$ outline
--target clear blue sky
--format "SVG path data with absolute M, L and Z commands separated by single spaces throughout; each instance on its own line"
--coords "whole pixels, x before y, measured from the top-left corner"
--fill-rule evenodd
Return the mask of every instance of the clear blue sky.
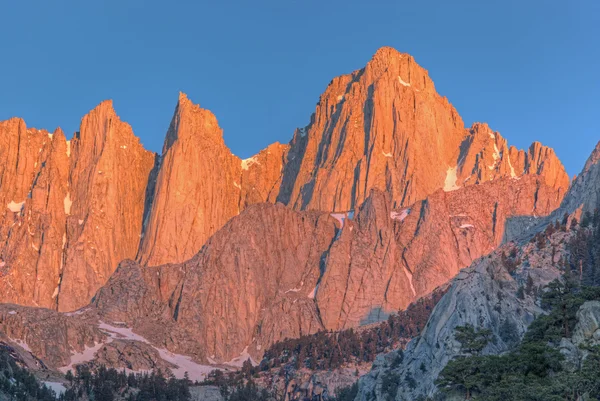
M 22 116 L 30 127 L 53 129 L 59 125 L 70 135 L 78 129 L 80 118 L 102 100 L 112 98 L 118 115 L 130 124 L 147 148 L 159 152 L 180 90 L 186 92 L 195 103 L 214 111 L 224 131 L 225 140 L 235 154 L 246 158 L 273 141 L 288 142 L 295 127 L 306 125 L 320 94 L 333 77 L 362 67 L 379 47 L 387 45 L 409 53 L 430 72 L 439 93 L 448 97 L 469 126 L 473 121 L 485 121 L 519 147 L 526 147 L 535 139 L 555 148 L 571 175 L 578 172 L 600 136 L 600 0 L 409 1 L 293 0 L 246 1 L 62 0 L 4 1 L 0 9 L 0 119 Z

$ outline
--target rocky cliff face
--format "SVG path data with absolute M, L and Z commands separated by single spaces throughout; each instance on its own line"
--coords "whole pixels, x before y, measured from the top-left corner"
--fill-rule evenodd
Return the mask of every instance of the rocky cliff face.
M 102 103 L 83 118 L 80 131 L 71 142 L 71 167 L 68 193 L 65 202 L 67 235 L 66 240 L 65 262 L 58 297 L 58 310 L 73 310 L 86 303 L 100 286 L 104 284 L 121 260 L 135 257 L 139 243 L 146 191 L 149 176 L 154 164 L 154 155 L 144 149 L 128 124 L 120 121 L 112 106 L 112 101 Z
M 505 220 L 509 217 L 530 213 L 546 215 L 558 206 L 554 190 L 546 186 L 541 178 L 526 176 L 519 180 L 507 178 L 450 192 L 439 191 L 410 207 L 394 210 L 382 194 L 376 191 L 362 206 L 355 221 L 345 224 L 339 238 L 331 247 L 317 293 L 317 299 L 323 322 L 327 328 L 342 329 L 386 318 L 388 314 L 404 308 L 416 299 L 427 294 L 453 277 L 463 268 L 469 266 L 474 260 L 496 248 L 502 241 Z
M 138 258 L 144 265 L 185 261 L 195 255 L 209 236 L 249 205 L 267 200 L 271 193 L 276 193 L 287 146 L 274 143 L 250 159 L 242 160 L 232 154 L 223 143 L 222 134 L 213 115 L 190 102 L 182 94 L 166 139 L 162 158 L 145 150 L 129 125 L 118 118 L 110 101 L 103 102 L 82 119 L 80 130 L 70 142 L 59 128 L 53 135 L 44 130 L 28 129 L 23 120 L 15 118 L 1 123 L 0 202 L 5 205 L 0 222 L 1 251 L 0 262 L 1 301 L 52 308 L 64 311 L 73 310 L 87 304 L 98 288 L 106 282 L 121 260 Z
M 530 323 L 543 311 L 536 303 L 536 297 L 526 294 L 522 299 L 517 295 L 519 287 L 524 287 L 530 276 L 535 288 L 544 286 L 562 274 L 556 266 L 566 252 L 565 245 L 571 233 L 557 232 L 550 239 L 549 244 L 540 250 L 533 242 L 522 247 L 509 244 L 474 262 L 472 266 L 460 272 L 453 281 L 447 293 L 436 306 L 422 334 L 409 343 L 404 353 L 404 360 L 398 367 L 392 364 L 397 352 L 379 356 L 370 373 L 361 378 L 357 401 L 390 399 L 381 386 L 384 377 L 396 376 L 399 384 L 397 392 L 390 395 L 398 399 L 413 400 L 426 396 L 433 396 L 436 391 L 435 380 L 448 361 L 461 354 L 460 343 L 454 338 L 456 326 L 470 325 L 491 330 L 494 339 L 483 349 L 483 354 L 498 354 L 511 348 L 522 337 Z M 514 251 L 515 270 L 509 273 L 501 255 L 510 255 Z
M 339 211 L 354 209 L 367 198 L 372 187 L 390 193 L 395 207 L 408 206 L 441 188 L 449 191 L 459 187 L 504 177 L 519 177 L 524 174 L 536 174 L 544 176 L 547 184 L 556 189 L 558 198 L 562 198 L 569 186 L 569 179 L 553 151 L 536 143 L 526 152 L 508 146 L 506 140 L 483 124 L 476 124 L 470 129 L 465 129 L 461 118 L 446 98 L 438 95 L 427 71 L 420 67 L 410 55 L 400 53 L 390 48 L 381 48 L 363 69 L 334 79 L 322 96 L 308 126 L 297 130 L 291 143 L 278 200 L 300 209 Z
M 82 120 L 81 129 L 69 143 L 60 129 L 53 134 L 26 128 L 23 120 L 13 119 L 3 123 L 3 139 L 9 142 L 1 149 L 7 153 L 2 168 L 1 196 L 4 203 L 2 262 L 3 301 L 69 310 L 86 304 L 94 293 L 108 278 L 121 259 L 135 256 L 140 233 L 146 183 L 153 163 L 153 155 L 144 150 L 128 124 L 121 122 L 115 113 L 111 102 L 103 102 Z
M 265 201 L 276 189 L 286 147 L 275 143 L 250 159 L 242 160 L 232 154 L 225 144 L 215 116 L 211 112 L 193 104 L 184 94 L 180 94 L 179 101 L 165 140 L 147 226 L 144 231 L 139 257 L 140 262 L 145 265 L 158 265 L 166 263 L 179 263 L 189 259 L 197 253 L 208 238 L 249 204 Z

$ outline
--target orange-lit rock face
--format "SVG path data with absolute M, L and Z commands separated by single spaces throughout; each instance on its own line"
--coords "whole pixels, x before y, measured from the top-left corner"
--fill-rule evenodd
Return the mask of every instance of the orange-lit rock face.
M 543 216 L 550 211 L 545 207 L 539 208 L 536 203 L 546 205 L 556 194 L 540 177 L 526 176 L 519 180 L 505 178 L 448 192 L 440 190 L 409 208 L 393 209 L 388 194 L 374 190 L 355 215 L 311 211 L 297 212 L 284 206 L 265 203 L 252 206 L 230 221 L 210 238 L 199 253 L 187 262 L 153 267 L 144 267 L 126 262 L 98 294 L 94 305 L 109 319 L 128 322 L 156 342 L 172 344 L 174 350 L 220 361 L 229 361 L 245 349 L 258 360 L 273 342 L 323 330 L 338 330 L 385 319 L 389 313 L 405 308 L 413 301 L 445 283 L 476 259 L 491 251 L 501 243 L 506 218 L 532 211 Z
M 535 143 L 528 153 L 507 147 L 505 140 L 485 125 L 477 124 L 466 130 L 461 118 L 446 98 L 437 94 L 428 73 L 416 63 L 412 57 L 389 48 L 381 48 L 364 69 L 334 79 L 321 97 L 309 125 L 295 133 L 287 159 L 280 193 L 277 199 L 298 209 L 333 210 L 349 210 L 363 202 L 372 188 L 389 192 L 396 207 L 409 205 L 441 188 L 452 189 L 501 177 L 519 176 L 530 173 L 543 175 L 564 197 L 569 181 L 563 167 L 552 150 Z
M 98 288 L 103 285 L 122 259 L 135 257 L 139 241 L 147 180 L 154 161 L 154 155 L 144 150 L 128 124 L 121 122 L 113 110 L 111 102 L 104 102 L 83 118 L 80 131 L 70 143 L 59 129 L 51 136 L 46 131 L 26 130 L 24 121 L 15 119 L 4 123 L 3 139 L 10 142 L 1 149 L 7 153 L 0 196 L 4 205 L 2 260 L 4 273 L 2 277 L 2 301 L 69 310 L 86 304 Z M 19 144 L 19 148 L 12 147 L 13 142 Z
M 265 201 L 271 192 L 276 191 L 286 147 L 278 144 L 273 144 L 250 159 L 242 160 L 233 154 L 225 144 L 215 116 L 211 112 L 193 104 L 185 95 L 181 93 L 164 145 L 147 227 L 144 233 L 139 260 L 146 265 L 155 265 L 185 261 L 195 255 L 210 236 L 249 204 Z
M 518 151 L 484 124 L 476 124 L 468 130 L 447 99 L 438 95 L 429 76 L 410 56 L 388 48 L 381 48 L 363 69 L 334 79 L 320 99 L 309 126 L 296 131 L 290 145 L 273 144 L 245 161 L 232 154 L 225 144 L 216 117 L 181 94 L 160 156 L 145 151 L 129 125 L 118 118 L 110 101 L 102 103 L 83 118 L 79 133 L 68 143 L 60 129 L 52 136 L 45 131 L 27 129 L 23 120 L 13 119 L 0 123 L 0 201 L 3 208 L 0 217 L 0 301 L 70 310 L 86 305 L 123 259 L 136 259 L 143 267 L 184 262 L 193 258 L 216 232 L 227 229 L 226 223 L 255 203 L 280 201 L 293 210 L 315 210 L 327 213 L 358 209 L 374 189 L 385 193 L 386 202 L 368 201 L 363 214 L 353 235 L 344 228 L 325 259 L 332 267 L 321 277 L 323 263 L 312 260 L 305 268 L 322 279 L 322 291 L 313 294 L 323 306 L 321 323 L 330 329 L 360 324 L 370 308 L 397 309 L 448 279 L 471 260 L 497 245 L 502 234 L 503 215 L 544 215 L 561 202 L 570 182 L 553 151 L 535 142 L 528 151 Z M 488 219 L 475 236 L 468 230 L 436 227 L 451 218 L 444 213 L 447 200 L 459 197 L 461 192 L 471 194 L 463 202 L 471 206 L 474 218 Z M 380 226 L 382 205 L 395 214 L 410 206 L 414 210 L 406 218 L 407 225 L 423 213 L 418 232 L 396 232 L 391 220 Z M 423 260 L 419 254 L 433 244 L 437 230 L 447 237 L 442 247 Z M 373 231 L 394 240 L 389 252 L 382 253 Z M 246 230 L 264 230 L 265 218 L 246 223 Z M 255 239 L 265 246 L 273 239 L 268 233 Z M 281 221 L 288 233 L 298 230 L 294 223 Z M 494 230 L 489 227 L 490 212 L 497 217 Z M 244 234 L 235 232 L 232 241 L 244 241 Z M 281 315 L 273 312 L 268 321 L 281 320 Z M 433 227 L 428 238 L 425 221 Z M 230 269 L 228 261 L 220 269 Z M 478 188 L 489 181 L 494 185 Z

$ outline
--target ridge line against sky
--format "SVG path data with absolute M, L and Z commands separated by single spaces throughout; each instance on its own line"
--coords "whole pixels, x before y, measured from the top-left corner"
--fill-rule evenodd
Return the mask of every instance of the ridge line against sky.
M 570 175 L 577 174 L 600 137 L 596 119 L 600 104 L 600 47 L 600 1 L 581 0 L 565 3 L 558 0 L 505 1 L 500 4 L 482 4 L 474 0 L 465 0 L 451 4 L 437 0 L 425 5 L 394 1 L 370 3 L 354 1 L 267 1 L 220 4 L 186 1 L 169 4 L 153 0 L 107 1 L 96 3 L 69 0 L 53 3 L 37 0 L 3 4 L 3 23 L 0 27 L 0 41 L 6 58 L 1 64 L 0 121 L 18 115 L 30 126 L 52 130 L 59 125 L 69 137 L 77 130 L 82 117 L 104 99 L 113 99 L 116 113 L 131 126 L 146 148 L 159 153 L 180 91 L 185 92 L 193 102 L 214 112 L 223 130 L 226 144 L 237 155 L 245 159 L 274 141 L 288 143 L 295 128 L 307 125 L 318 98 L 332 78 L 362 68 L 380 46 L 390 46 L 415 57 L 417 63 L 428 70 L 439 94 L 448 98 L 468 126 L 475 121 L 485 122 L 519 148 L 526 148 L 535 140 L 555 149 Z

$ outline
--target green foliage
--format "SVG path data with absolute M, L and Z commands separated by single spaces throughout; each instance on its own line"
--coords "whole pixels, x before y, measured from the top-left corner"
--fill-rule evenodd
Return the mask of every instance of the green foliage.
M 12 356 L 10 347 L 0 345 L 0 400 L 3 393 L 12 400 L 19 401 L 56 401 L 56 395 L 53 391 L 42 385 L 36 380 L 35 376 L 30 373 L 25 369 L 20 367 Z
M 459 326 L 455 328 L 455 339 L 461 343 L 461 350 L 463 353 L 474 354 L 478 354 L 482 351 L 492 338 L 492 332 L 488 329 L 481 329 L 477 330 L 471 325 L 467 325 L 463 326 Z
M 76 370 L 76 374 L 71 376 L 72 385 L 65 393 L 61 399 L 65 401 L 76 401 L 83 398 L 98 401 L 110 401 L 124 399 L 132 401 L 181 401 L 190 400 L 189 381 L 177 379 L 171 374 L 165 374 L 158 370 L 149 374 L 127 374 L 112 368 L 108 369 L 103 366 L 92 369 L 85 365 L 79 365 Z
M 333 398 L 332 397 L 331 401 L 354 401 L 358 393 L 358 383 L 354 383 L 353 385 L 340 389 L 337 391 L 337 395 Z
M 410 305 L 408 309 L 395 315 L 390 315 L 388 319 L 374 327 L 358 331 L 351 329 L 335 332 L 322 331 L 315 334 L 303 336 L 297 339 L 286 339 L 272 345 L 265 353 L 259 369 L 264 371 L 281 366 L 290 366 L 296 369 L 306 368 L 324 370 L 340 368 L 344 363 L 367 362 L 372 362 L 377 355 L 395 348 L 401 340 L 415 337 L 425 325 L 435 305 L 444 294 L 444 291 L 436 291 L 428 298 L 423 298 Z
M 395 372 L 390 370 L 385 373 L 382 378 L 381 392 L 384 397 L 385 401 L 394 401 L 397 392 L 400 380 L 399 375 Z
M 241 384 L 236 387 L 231 394 L 227 397 L 227 401 L 267 401 L 271 399 L 270 394 L 264 389 L 259 389 L 254 382 L 250 378 L 245 384 Z
M 583 303 L 592 300 L 600 300 L 600 220 L 597 212 L 592 216 L 584 216 L 586 230 L 580 227 L 568 245 L 570 257 L 563 262 L 565 273 L 562 280 L 550 283 L 541 297 L 541 306 L 549 312 L 539 317 L 531 324 L 522 341 L 512 352 L 499 356 L 481 356 L 476 352 L 470 352 L 472 356 L 460 357 L 449 362 L 440 374 L 436 383 L 443 394 L 461 394 L 466 399 L 493 401 L 568 401 L 600 399 L 600 346 L 587 350 L 589 354 L 581 368 L 572 372 L 563 367 L 563 355 L 558 351 L 562 337 L 571 337 L 577 321 L 577 312 Z M 456 337 L 467 351 L 482 350 L 474 327 L 465 326 L 457 329 Z M 500 329 L 500 336 L 506 343 L 517 334 L 511 334 L 515 330 L 506 319 Z M 529 276 L 523 292 L 534 294 L 533 283 Z M 560 229 L 565 229 L 566 217 Z

